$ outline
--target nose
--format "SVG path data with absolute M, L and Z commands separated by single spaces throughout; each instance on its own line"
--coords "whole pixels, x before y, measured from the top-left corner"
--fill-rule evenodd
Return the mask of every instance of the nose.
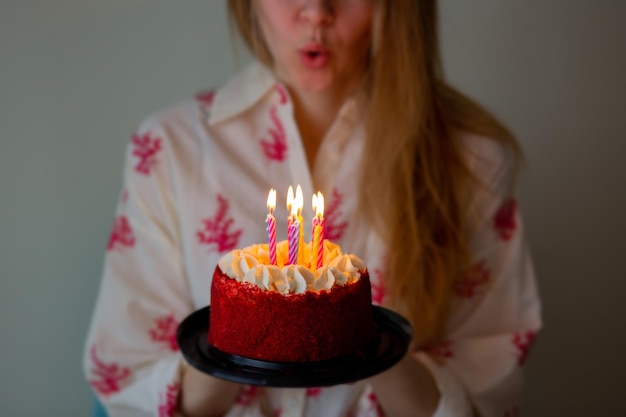
M 304 0 L 300 12 L 300 18 L 313 26 L 317 26 L 326 25 L 332 22 L 334 18 L 334 13 L 332 5 L 332 0 Z

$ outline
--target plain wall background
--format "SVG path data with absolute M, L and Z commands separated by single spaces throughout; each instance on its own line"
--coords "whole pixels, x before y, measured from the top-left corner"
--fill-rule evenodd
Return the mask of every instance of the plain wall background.
M 219 84 L 236 69 L 223 1 L 109 0 L 0 0 L 0 416 L 88 416 L 92 396 L 80 370 L 83 344 L 98 287 L 103 258 L 121 182 L 123 152 L 138 122 L 150 113 L 191 94 Z M 544 303 L 545 326 L 530 356 L 523 411 L 530 416 L 626 415 L 623 378 L 626 374 L 626 275 L 622 264 L 626 258 L 626 172 L 622 161 L 626 152 L 626 2 L 622 0 L 443 0 L 441 4 L 444 57 L 450 81 L 494 111 L 518 136 L 527 155 L 528 167 L 521 180 L 520 194 Z

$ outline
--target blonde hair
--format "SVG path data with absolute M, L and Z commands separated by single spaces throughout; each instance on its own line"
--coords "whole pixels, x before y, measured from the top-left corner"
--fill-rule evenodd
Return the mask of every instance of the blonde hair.
M 512 134 L 488 112 L 473 101 L 448 85 L 443 79 L 438 36 L 438 17 L 436 0 L 378 0 L 373 31 L 373 58 L 368 69 L 366 88 L 366 136 L 362 163 L 360 197 L 365 218 L 375 226 L 387 245 L 387 262 L 384 283 L 387 305 L 398 311 L 410 320 L 414 328 L 413 348 L 427 347 L 440 340 L 447 319 L 452 291 L 461 273 L 471 262 L 468 225 L 471 190 L 479 184 L 467 165 L 459 138 L 460 134 L 474 133 L 498 142 L 513 155 L 515 165 L 520 158 L 519 148 Z M 271 57 L 256 23 L 251 0 L 228 0 L 230 15 L 244 41 L 261 62 L 271 66 Z

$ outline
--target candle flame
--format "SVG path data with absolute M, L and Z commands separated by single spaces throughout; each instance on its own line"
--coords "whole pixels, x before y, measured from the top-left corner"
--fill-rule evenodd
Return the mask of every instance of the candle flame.
M 267 207 L 270 211 L 270 215 L 273 212 L 276 206 L 276 190 L 272 188 L 269 192 L 268 195 L 267 203 Z
M 313 209 L 315 212 L 315 216 L 319 218 L 322 218 L 324 213 L 324 198 L 322 193 L 321 192 L 317 192 L 317 193 L 313 195 Z
M 323 217 L 324 211 L 324 198 L 322 192 L 318 192 L 312 195 L 312 207 L 316 217 L 321 218 Z
M 304 205 L 304 202 L 303 193 L 300 185 L 298 185 L 296 189 L 294 204 L 297 205 L 297 213 L 299 216 L 301 212 Z
M 293 194 L 293 190 L 291 186 L 289 187 L 288 196 L 287 201 L 288 199 L 287 207 L 293 217 L 296 218 L 300 215 L 303 207 L 303 199 L 302 190 L 299 184 L 296 189 L 295 198 Z
M 294 196 L 293 187 L 291 186 L 289 186 L 287 196 L 287 201 L 286 203 L 288 212 L 291 212 L 292 210 L 294 200 Z

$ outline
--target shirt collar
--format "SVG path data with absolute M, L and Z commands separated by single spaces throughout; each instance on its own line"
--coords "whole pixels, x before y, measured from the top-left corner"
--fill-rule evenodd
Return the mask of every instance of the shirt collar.
M 277 82 L 271 70 L 260 63 L 255 61 L 250 65 L 230 78 L 225 84 L 217 89 L 214 98 L 208 118 L 208 124 L 215 124 L 234 116 L 244 111 L 252 106 L 262 98 L 267 92 L 275 87 Z

